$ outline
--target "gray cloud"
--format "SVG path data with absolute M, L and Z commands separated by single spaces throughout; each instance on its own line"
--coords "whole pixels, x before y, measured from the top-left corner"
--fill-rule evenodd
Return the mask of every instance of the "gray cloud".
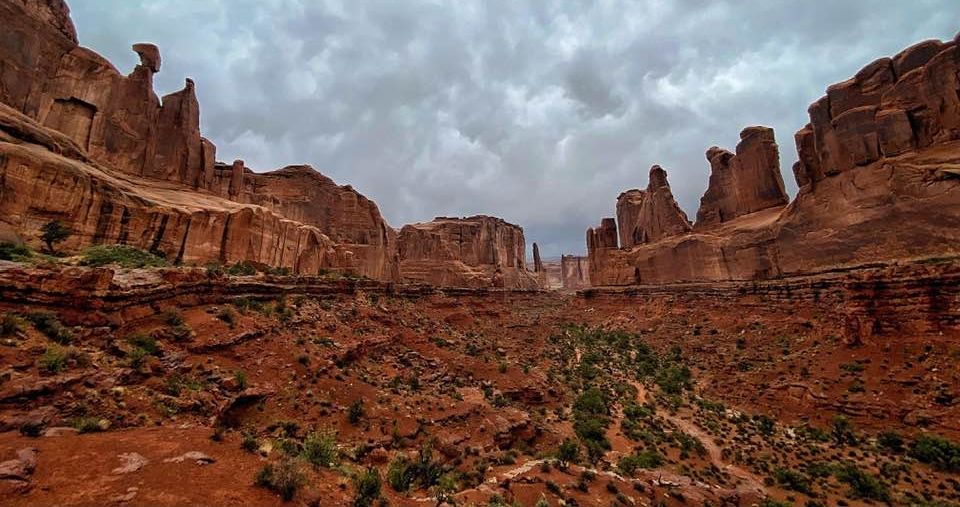
M 714 144 L 733 148 L 744 125 L 763 124 L 776 128 L 786 181 L 792 181 L 789 169 L 796 157 L 791 135 L 806 123 L 806 108 L 831 83 L 846 79 L 870 61 L 927 38 L 951 38 L 960 26 L 960 12 L 951 0 L 861 0 L 796 2 L 679 0 L 621 0 L 553 2 L 505 0 L 446 2 L 430 0 L 207 0 L 74 0 L 71 5 L 82 43 L 105 55 L 125 72 L 137 63 L 129 44 L 146 40 L 160 45 L 164 66 L 156 81 L 160 94 L 178 90 L 189 75 L 197 82 L 204 135 L 216 143 L 221 160 L 241 158 L 258 171 L 306 161 L 341 184 L 349 183 L 377 202 L 393 226 L 443 215 L 492 214 L 523 225 L 529 242 L 539 241 L 545 256 L 584 251 L 584 230 L 612 213 L 616 196 L 624 189 L 645 186 L 648 167 L 656 162 L 667 169 L 680 205 L 692 216 L 708 180 L 704 149 Z

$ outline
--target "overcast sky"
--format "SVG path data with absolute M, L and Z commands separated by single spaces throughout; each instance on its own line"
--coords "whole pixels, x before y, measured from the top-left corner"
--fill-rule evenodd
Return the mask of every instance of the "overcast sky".
M 125 74 L 139 61 L 129 45 L 149 41 L 160 46 L 163 63 L 155 84 L 160 95 L 182 88 L 185 76 L 196 80 L 203 134 L 218 146 L 218 160 L 242 159 L 256 171 L 306 162 L 341 184 L 350 184 L 377 202 L 392 227 L 442 216 L 490 214 L 524 226 L 528 245 L 538 241 L 545 256 L 584 252 L 584 230 L 613 214 L 616 196 L 623 190 L 646 186 L 649 166 L 660 163 L 668 172 L 675 197 L 692 218 L 710 172 L 703 153 L 711 144 L 733 149 L 743 126 L 761 124 L 776 129 L 785 180 L 793 193 L 794 132 L 807 122 L 806 109 L 832 83 L 846 79 L 869 62 L 927 38 L 949 39 L 960 29 L 960 7 L 955 0 L 683 1 L 401 0 L 71 0 L 70 4 L 81 43 L 105 55 Z

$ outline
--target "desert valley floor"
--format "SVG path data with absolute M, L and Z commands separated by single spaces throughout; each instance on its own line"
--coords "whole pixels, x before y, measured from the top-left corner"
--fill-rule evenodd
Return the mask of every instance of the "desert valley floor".
M 28 312 L 5 312 L 0 360 L 6 366 L 0 385 L 0 474 L 21 476 L 4 482 L 4 505 L 280 505 L 285 494 L 297 503 L 346 506 L 368 493 L 368 505 L 776 505 L 950 504 L 960 499 L 955 441 L 960 434 L 957 332 L 878 333 L 863 340 L 850 330 L 852 296 L 841 302 L 828 280 L 734 288 L 718 285 L 567 293 L 555 291 L 450 290 L 389 286 L 360 280 L 227 275 L 200 270 L 73 268 L 48 272 L 5 264 L 6 301 L 34 299 Z M 56 282 L 92 312 L 60 310 L 69 327 L 38 303 Z M 91 300 L 76 295 L 105 275 L 112 289 Z M 920 266 L 944 280 L 953 263 Z

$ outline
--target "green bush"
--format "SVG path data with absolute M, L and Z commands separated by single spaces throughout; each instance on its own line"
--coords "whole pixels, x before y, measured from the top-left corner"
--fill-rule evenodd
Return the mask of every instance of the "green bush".
M 167 261 L 161 256 L 131 246 L 118 244 L 116 245 L 101 245 L 90 247 L 83 251 L 80 262 L 81 265 L 96 267 L 110 265 L 117 265 L 124 268 L 164 267 L 168 265 Z
M 226 273 L 231 276 L 251 276 L 256 275 L 258 271 L 254 265 L 246 261 L 239 261 L 227 268 Z
M 662 465 L 664 461 L 663 456 L 656 451 L 646 450 L 636 454 L 625 456 L 619 460 L 617 466 L 625 476 L 632 476 L 637 469 L 653 469 Z
M 255 434 L 248 432 L 244 432 L 242 437 L 241 444 L 242 449 L 248 452 L 253 452 L 257 451 L 259 447 L 259 443 L 257 439 Z
M 564 468 L 571 463 L 576 463 L 579 457 L 580 448 L 577 442 L 568 438 L 563 441 L 560 445 L 557 452 L 557 458 L 560 462 L 560 466 Z
M 387 472 L 386 479 L 391 488 L 398 492 L 405 492 L 409 490 L 415 480 L 415 476 L 411 460 L 404 456 L 398 454 L 390 463 Z
M 595 387 L 591 387 L 583 392 L 576 400 L 573 407 L 575 411 L 598 415 L 609 415 L 609 410 L 606 397 L 601 390 Z
M 143 349 L 147 355 L 159 355 L 160 350 L 154 337 L 143 333 L 135 333 L 127 337 L 127 341 L 132 347 Z
M 171 309 L 164 312 L 163 317 L 164 317 L 164 321 L 167 325 L 172 327 L 184 325 L 185 321 L 182 314 L 178 310 L 174 309 Z
M 173 373 L 165 382 L 165 389 L 169 395 L 176 397 L 180 395 L 185 390 L 197 392 L 203 389 L 203 384 L 194 378 L 177 373 Z
M 405 456 L 399 455 L 391 461 L 387 473 L 387 482 L 396 492 L 405 492 L 415 485 L 422 488 L 429 488 L 437 484 L 443 475 L 444 471 L 441 465 L 432 459 L 432 450 L 429 446 L 425 446 L 420 449 L 417 460 L 411 460 Z
M 841 415 L 836 415 L 831 422 L 831 435 L 835 443 L 842 445 L 848 444 L 853 445 L 857 445 L 857 440 L 854 433 L 852 424 L 850 423 L 849 419 Z
M 269 464 L 265 465 L 256 475 L 255 480 L 256 485 L 273 491 L 279 494 L 283 500 L 288 501 L 292 500 L 295 496 L 300 487 L 306 483 L 306 478 L 300 470 L 295 460 L 288 458 L 282 461 L 277 465 Z
M 216 316 L 216 318 L 222 321 L 232 328 L 236 325 L 236 316 L 235 312 L 231 309 L 226 307 L 219 310 Z
M 148 356 L 151 355 L 143 349 L 138 347 L 135 347 L 126 354 L 126 358 L 128 365 L 132 368 L 139 370 Z
M 851 487 L 848 494 L 851 498 L 884 501 L 888 501 L 890 497 L 887 487 L 874 476 L 860 469 L 855 464 L 848 464 L 839 468 L 835 473 L 837 479 Z
M 910 455 L 920 461 L 928 464 L 940 470 L 951 472 L 955 472 L 960 471 L 960 445 L 941 437 L 934 435 L 920 435 L 912 445 L 910 451 Z
M 316 466 L 325 467 L 331 467 L 336 465 L 339 459 L 339 455 L 337 447 L 336 432 L 332 430 L 324 430 L 326 431 L 313 432 L 309 433 L 304 441 L 301 456 L 308 462 Z
M 774 470 L 774 477 L 778 484 L 789 490 L 795 491 L 809 495 L 811 494 L 811 478 L 804 473 L 783 468 L 778 468 Z
M 358 424 L 364 416 L 365 414 L 364 404 L 362 399 L 358 399 L 351 403 L 348 409 L 348 419 L 351 424 L 354 425 Z
M 66 362 L 69 357 L 69 352 L 62 347 L 54 345 L 55 346 L 48 347 L 40 358 L 38 365 L 41 370 L 47 373 L 54 374 L 59 373 L 64 370 L 66 366 Z
M 103 427 L 98 419 L 94 417 L 85 416 L 74 419 L 72 426 L 80 433 L 86 433 L 99 432 L 103 431 Z
M 684 366 L 671 365 L 660 370 L 656 377 L 656 383 L 664 393 L 674 395 L 680 394 L 681 392 L 692 388 L 692 374 L 688 367 Z
M 20 315 L 10 312 L 6 312 L 0 318 L 0 336 L 10 336 L 22 333 L 25 330 L 26 322 Z
M 358 473 L 354 478 L 355 493 L 353 503 L 353 507 L 371 507 L 374 501 L 381 497 L 381 479 L 378 471 L 374 468 L 368 468 L 366 471 Z
M 60 323 L 59 319 L 52 313 L 45 312 L 31 312 L 24 317 L 40 332 L 56 343 L 62 344 L 67 344 L 72 340 L 73 336 L 71 331 Z
M 33 256 L 33 253 L 28 246 L 7 242 L 0 242 L 0 260 L 5 260 L 17 262 L 22 262 L 28 260 Z
M 903 451 L 904 447 L 904 441 L 901 435 L 892 431 L 886 431 L 881 433 L 877 437 L 877 444 L 881 447 L 895 453 L 899 453 Z
M 242 391 L 248 386 L 248 380 L 245 371 L 241 370 L 236 370 L 234 373 L 234 377 L 237 383 L 238 388 Z

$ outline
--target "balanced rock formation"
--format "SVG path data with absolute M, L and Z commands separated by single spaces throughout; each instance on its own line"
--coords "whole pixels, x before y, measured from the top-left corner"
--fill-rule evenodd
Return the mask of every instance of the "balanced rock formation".
M 427 283 L 444 286 L 476 287 L 537 288 L 539 284 L 536 275 L 526 270 L 525 241 L 522 228 L 498 218 L 480 215 L 466 218 L 439 217 L 430 222 L 405 225 L 399 233 L 400 276 L 403 281 Z
M 809 107 L 810 123 L 795 135 L 799 159 L 793 168 L 800 190 L 789 205 L 784 193 L 777 149 L 771 128 L 755 127 L 744 129 L 735 154 L 713 147 L 706 153 L 712 169 L 708 190 L 703 195 L 694 230 L 646 243 L 632 242 L 637 220 L 621 213 L 619 236 L 629 240 L 617 246 L 617 221 L 605 218 L 599 228 L 587 230 L 591 280 L 594 286 L 696 281 L 755 280 L 910 259 L 960 255 L 960 126 L 960 53 L 956 42 L 926 41 L 907 49 L 897 55 L 872 62 L 848 81 L 828 87 L 827 95 Z
M 785 205 L 789 201 L 780 172 L 779 153 L 772 128 L 755 126 L 744 129 L 740 135 L 741 140 L 736 147 L 736 155 L 714 145 L 705 153 L 711 167 L 708 189 L 702 198 L 697 214 L 697 226 L 702 227 L 731 220 L 740 216 L 770 208 Z
M 667 179 L 667 172 L 655 164 L 650 170 L 647 190 L 632 189 L 620 194 L 617 200 L 617 222 L 619 226 L 619 239 L 621 248 L 629 248 L 635 245 L 655 242 L 661 239 L 690 231 L 691 227 L 686 215 L 675 201 Z

